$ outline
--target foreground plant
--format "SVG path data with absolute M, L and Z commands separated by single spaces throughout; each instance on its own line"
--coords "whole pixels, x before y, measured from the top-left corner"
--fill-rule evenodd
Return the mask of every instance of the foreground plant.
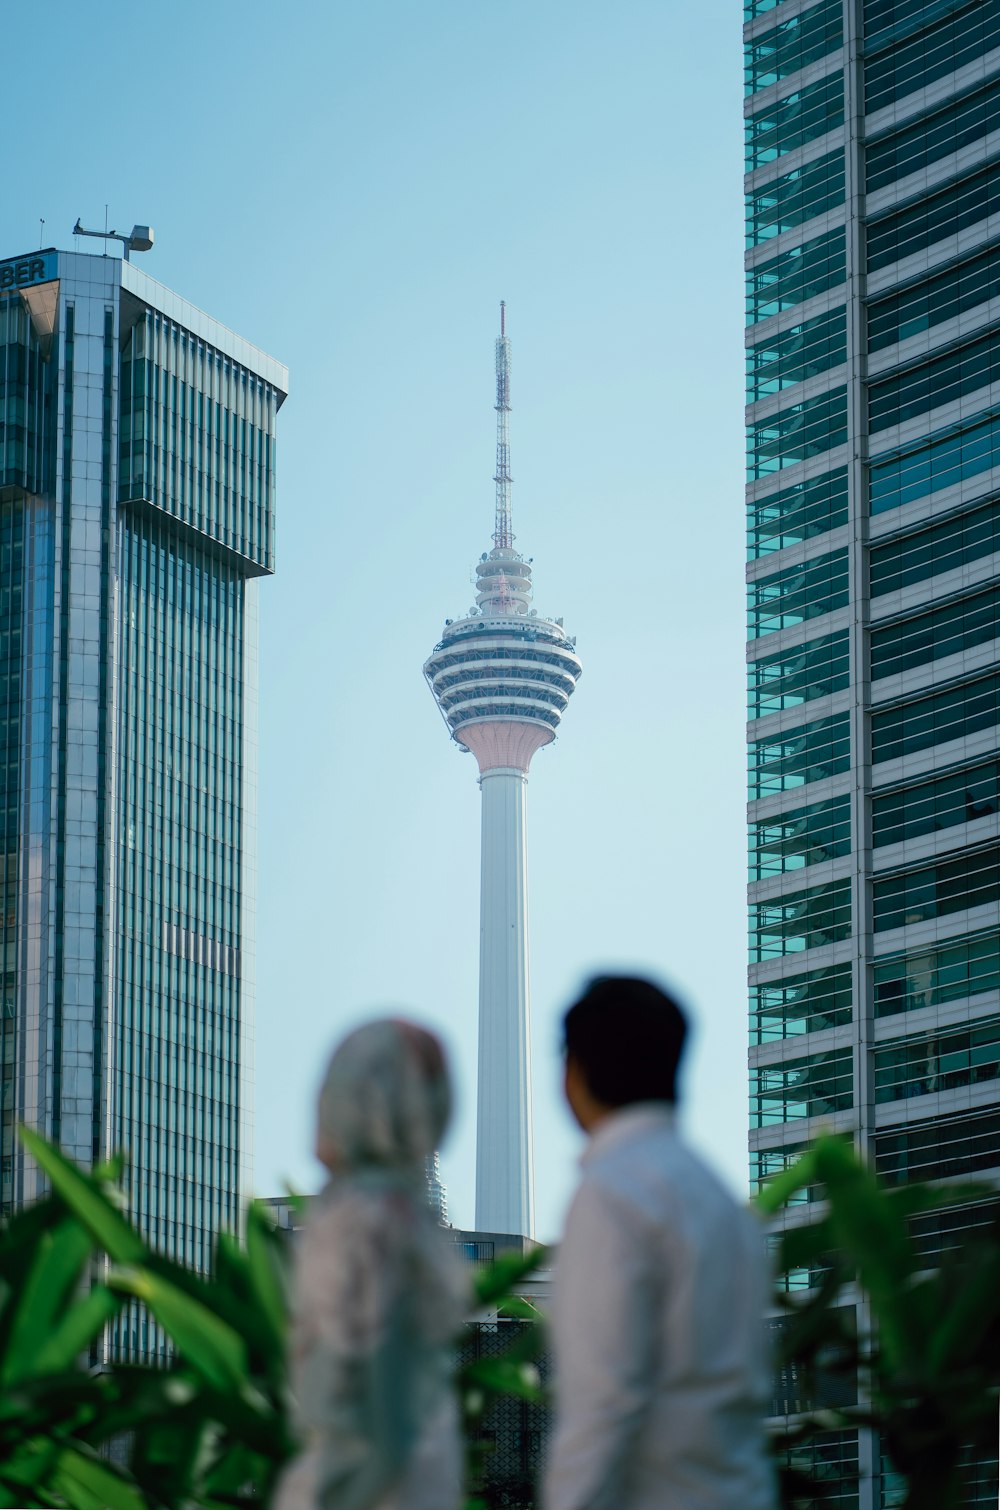
M 906 1482 L 905 1510 L 956 1510 L 962 1503 L 961 1461 L 964 1450 L 995 1451 L 1000 1378 L 1000 1221 L 961 1237 L 960 1244 L 929 1270 L 912 1233 L 912 1219 L 920 1213 L 979 1202 L 997 1193 L 991 1187 L 967 1183 L 883 1187 L 844 1139 L 825 1135 L 794 1164 L 763 1187 L 757 1203 L 764 1215 L 775 1215 L 802 1189 L 821 1186 L 826 1199 L 820 1217 L 781 1233 L 778 1260 L 779 1274 L 808 1270 L 815 1286 L 801 1298 L 779 1289 L 776 1302 L 787 1318 L 780 1335 L 779 1367 L 796 1370 L 814 1396 L 821 1373 L 857 1380 L 859 1404 L 805 1411 L 794 1430 L 777 1440 L 778 1453 L 836 1428 L 870 1427 L 878 1431 L 893 1467 Z M 786 1472 L 783 1484 L 785 1506 L 821 1502 L 822 1487 Z M 866 1300 L 872 1326 L 859 1332 L 853 1323 L 856 1299 Z
M 285 1349 L 289 1320 L 287 1235 L 275 1229 L 265 1207 L 257 1203 L 248 1212 L 245 1247 L 225 1233 L 218 1238 L 211 1276 L 197 1274 L 153 1251 L 122 1212 L 122 1159 L 85 1172 L 33 1131 L 22 1130 L 23 1141 L 50 1182 L 51 1195 L 13 1217 L 0 1231 L 0 1507 L 69 1507 L 73 1510 L 172 1510 L 200 1506 L 213 1510 L 266 1505 L 296 1445 L 289 1417 Z M 536 1402 L 541 1398 L 532 1364 L 541 1344 L 534 1310 L 512 1291 L 546 1257 L 541 1248 L 528 1255 L 505 1255 L 473 1276 L 476 1304 L 521 1323 L 514 1346 L 502 1357 L 469 1361 L 455 1373 L 469 1448 L 470 1495 L 476 1493 L 486 1456 L 480 1432 L 483 1413 L 501 1393 Z M 138 1301 L 171 1339 L 173 1361 L 167 1366 L 88 1364 L 110 1323 Z
M 287 1424 L 283 1352 L 287 1308 L 284 1246 L 259 1206 L 248 1214 L 246 1249 L 225 1235 L 218 1240 L 213 1275 L 204 1278 L 152 1251 L 120 1211 L 121 1160 L 85 1173 L 39 1136 L 24 1129 L 21 1138 L 51 1183 L 51 1196 L 12 1218 L 0 1237 L 0 1503 L 9 1506 L 72 1506 L 82 1510 L 140 1510 L 144 1507 L 260 1505 L 294 1446 Z M 165 1368 L 119 1365 L 88 1367 L 84 1361 L 129 1301 L 140 1301 L 171 1338 L 177 1353 L 173 1364 Z M 128 1468 L 118 1466 L 101 1451 L 128 1440 Z

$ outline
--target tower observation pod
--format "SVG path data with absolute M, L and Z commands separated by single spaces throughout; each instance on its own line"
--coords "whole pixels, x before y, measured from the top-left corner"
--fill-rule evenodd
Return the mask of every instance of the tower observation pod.
M 532 607 L 531 563 L 513 548 L 509 431 L 510 397 L 510 354 L 505 305 L 501 303 L 496 355 L 497 462 L 494 546 L 476 566 L 476 604 L 465 617 L 448 622 L 423 671 L 453 739 L 477 758 L 482 796 L 482 835 L 476 1225 L 478 1230 L 533 1235 L 533 1194 L 526 849 L 526 781 L 533 754 L 552 741 L 583 667 L 561 621 L 542 619 Z

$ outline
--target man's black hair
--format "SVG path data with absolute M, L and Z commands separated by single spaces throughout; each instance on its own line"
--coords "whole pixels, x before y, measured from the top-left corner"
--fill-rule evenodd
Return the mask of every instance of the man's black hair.
M 675 1102 L 678 1069 L 687 1033 L 687 1018 L 678 1003 L 652 982 L 640 978 L 605 976 L 592 979 L 579 999 L 567 1010 L 564 1020 L 564 1048 L 582 1071 L 592 1096 L 612 1108 L 650 1100 Z

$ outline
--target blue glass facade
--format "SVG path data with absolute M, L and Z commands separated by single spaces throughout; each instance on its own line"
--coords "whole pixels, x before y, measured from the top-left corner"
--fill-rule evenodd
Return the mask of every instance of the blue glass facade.
M 237 1226 L 250 1181 L 250 1107 L 255 885 L 257 590 L 274 565 L 275 424 L 288 383 L 284 368 L 128 264 L 109 258 L 52 252 L 0 263 L 0 768 L 3 842 L 2 1199 L 6 1209 L 34 1198 L 37 1178 L 13 1138 L 17 1120 L 39 1127 L 84 1163 L 118 1147 L 129 1152 L 131 1212 L 158 1248 L 205 1267 L 216 1231 Z M 122 1318 L 111 1344 L 121 1358 L 154 1357 L 161 1342 L 137 1309 Z
M 754 1184 L 785 1165 L 820 1126 L 848 1131 L 892 1179 L 999 1170 L 1000 918 L 1000 190 L 1000 0 L 749 0 L 745 7 L 747 156 L 747 400 L 751 1173 Z M 844 1461 L 861 1470 L 861 1484 L 830 1474 L 831 1504 L 877 1510 L 899 1502 L 876 1441 L 852 1433 Z M 956 1206 L 917 1234 L 929 1258 L 982 1220 L 985 1208 Z M 970 1462 L 966 1504 L 996 1504 L 996 1457 Z

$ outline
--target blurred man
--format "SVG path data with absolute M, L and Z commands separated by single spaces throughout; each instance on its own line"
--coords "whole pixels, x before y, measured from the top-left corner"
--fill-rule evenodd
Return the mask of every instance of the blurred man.
M 674 1111 L 677 1075 L 687 1024 L 678 1005 L 647 980 L 608 977 L 594 980 L 565 1016 L 565 1090 L 571 1110 L 589 1138 L 556 1267 L 552 1318 L 556 1376 L 556 1425 L 547 1472 L 545 1510 L 774 1510 L 775 1492 L 762 1423 L 770 1383 L 763 1316 L 768 1294 L 762 1230 L 678 1136 Z

